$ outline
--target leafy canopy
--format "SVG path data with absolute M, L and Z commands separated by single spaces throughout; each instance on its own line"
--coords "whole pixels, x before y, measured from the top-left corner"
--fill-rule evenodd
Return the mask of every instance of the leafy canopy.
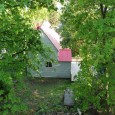
M 24 110 L 26 108 L 22 105 L 24 104 L 20 104 L 19 105 L 20 101 L 16 96 L 15 91 L 17 87 L 18 86 L 20 90 L 24 76 L 26 76 L 27 72 L 26 67 L 32 65 L 33 62 L 32 59 L 35 59 L 39 65 L 39 61 L 38 56 L 41 55 L 46 56 L 46 50 L 41 42 L 40 37 L 40 32 L 33 29 L 33 27 L 32 22 L 36 21 L 40 21 L 48 17 L 48 14 L 50 10 L 54 10 L 55 9 L 52 0 L 44 0 L 40 1 L 36 0 L 8 0 L 0 0 L 0 37 L 1 35 L 0 42 L 0 113 L 5 115 L 10 113 L 14 115 L 16 111 Z M 29 58 L 28 53 L 32 51 L 33 57 L 34 58 L 30 59 Z
M 114 103 L 113 101 L 115 98 L 114 93 L 113 95 L 115 82 L 114 79 L 115 73 L 113 69 L 110 68 L 115 68 L 115 54 L 114 56 L 115 50 L 115 12 L 114 7 L 115 1 L 111 0 L 81 0 L 73 1 L 75 0 L 70 0 L 69 4 L 67 5 L 63 11 L 63 14 L 61 18 L 62 25 L 60 31 L 61 29 L 61 34 L 63 38 L 63 39 L 62 43 L 63 47 L 68 47 L 72 49 L 72 52 L 74 56 L 80 56 L 83 60 L 81 63 L 81 70 L 78 76 L 77 75 L 77 80 L 75 84 L 74 82 L 73 88 L 75 89 L 75 93 L 77 101 L 77 107 L 79 107 L 84 111 L 91 109 L 96 110 L 96 112 L 100 110 L 108 114 L 112 111 Z

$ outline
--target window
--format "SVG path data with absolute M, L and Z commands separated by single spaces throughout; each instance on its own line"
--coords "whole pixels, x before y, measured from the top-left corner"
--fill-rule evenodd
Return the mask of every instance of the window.
M 52 67 L 52 63 L 50 62 L 46 62 L 46 67 Z

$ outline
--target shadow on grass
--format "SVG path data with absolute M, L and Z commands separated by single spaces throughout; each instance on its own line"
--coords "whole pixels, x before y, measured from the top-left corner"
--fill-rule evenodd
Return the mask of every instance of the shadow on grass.
M 22 102 L 25 103 L 25 104 L 28 108 L 26 112 L 22 114 L 29 115 L 40 115 L 42 113 L 60 112 L 66 112 L 67 110 L 68 109 L 64 106 L 63 105 L 63 98 L 64 90 L 68 87 L 69 87 L 71 83 L 70 80 L 71 79 L 62 79 L 46 78 L 29 78 L 24 81 L 25 85 L 25 90 L 24 90 L 20 92 L 19 91 L 19 95 L 20 97 Z

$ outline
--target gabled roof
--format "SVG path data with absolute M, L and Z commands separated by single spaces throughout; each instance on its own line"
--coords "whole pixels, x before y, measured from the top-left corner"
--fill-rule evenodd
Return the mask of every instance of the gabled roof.
M 57 34 L 59 33 L 57 33 L 52 29 L 50 28 L 50 24 L 49 23 L 45 21 L 41 26 L 37 27 L 37 29 L 41 29 L 46 35 L 52 43 L 56 48 L 59 52 L 60 47 L 61 49 L 60 40 L 60 36 Z
M 66 49 L 62 49 L 60 43 L 60 36 L 57 34 L 59 33 L 57 33 L 52 29 L 50 27 L 50 23 L 48 21 L 44 21 L 44 23 L 40 26 L 37 27 L 37 29 L 41 29 L 52 43 L 58 51 L 58 61 L 63 62 L 68 62 L 72 61 L 72 56 L 71 49 L 67 49 L 66 47 Z
M 60 49 L 58 53 L 58 61 L 64 62 L 68 62 L 72 61 L 72 56 L 71 49 Z

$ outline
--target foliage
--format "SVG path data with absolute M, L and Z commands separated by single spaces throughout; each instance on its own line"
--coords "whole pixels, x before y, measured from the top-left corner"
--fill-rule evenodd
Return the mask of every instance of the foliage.
M 48 9 L 44 7 L 40 8 L 42 7 L 37 7 L 36 9 L 32 9 L 32 10 L 27 9 L 26 13 L 25 11 L 24 14 L 26 17 L 31 17 L 30 20 L 32 24 L 32 27 L 35 28 L 37 27 L 35 26 L 40 26 L 43 22 L 44 20 L 48 20 L 50 11 L 48 11 Z
M 56 28 L 57 25 L 58 27 L 60 20 L 59 22 L 60 16 L 60 15 L 57 11 L 53 11 L 53 9 L 50 13 L 49 18 L 49 22 L 50 22 L 52 27 L 55 28 Z
M 52 7 L 50 7 L 50 4 L 45 4 L 45 1 L 46 0 L 43 0 L 40 2 L 36 0 L 20 0 L 22 1 L 14 0 L 1 0 L 0 3 L 0 30 L 1 39 L 0 40 L 0 114 L 4 114 L 5 115 L 11 113 L 11 114 L 15 114 L 15 112 L 26 109 L 24 108 L 26 107 L 22 105 L 24 104 L 19 104 L 21 100 L 17 98 L 15 94 L 15 86 L 19 85 L 19 89 L 21 90 L 21 86 L 23 85 L 23 80 L 27 73 L 26 68 L 33 63 L 29 59 L 28 53 L 31 52 L 33 53 L 33 57 L 36 57 L 40 55 L 46 56 L 44 47 L 43 46 L 40 39 L 40 32 L 33 30 L 32 25 L 31 23 L 33 19 L 32 17 L 33 15 L 35 19 L 37 17 L 35 16 L 34 15 L 34 11 L 37 12 L 36 10 L 39 10 L 37 11 L 42 13 L 38 15 L 40 20 L 41 19 L 45 17 L 47 17 L 47 13 L 45 16 L 44 12 L 47 12 L 47 8 L 52 9 Z M 45 9 L 41 7 L 45 5 L 46 7 Z M 50 0 L 47 2 L 49 3 L 51 1 Z M 38 58 L 37 61 L 39 62 Z
M 86 111 L 90 109 L 96 110 L 96 112 L 102 111 L 108 114 L 112 112 L 114 107 L 114 102 L 115 98 L 114 93 L 115 89 L 114 88 L 115 83 L 114 78 L 115 74 L 114 70 L 111 69 L 115 67 L 115 55 L 114 57 L 115 49 L 115 15 L 114 6 L 115 2 L 112 0 L 107 1 L 105 0 L 94 0 L 96 1 L 90 0 L 76 0 L 78 1 L 71 0 L 69 4 L 64 8 L 63 14 L 61 18 L 62 23 L 61 32 L 63 39 L 62 43 L 63 47 L 68 47 L 72 49 L 74 57 L 75 56 L 80 56 L 83 60 L 81 63 L 81 71 L 78 76 L 78 80 L 74 83 L 73 88 L 74 88 L 77 101 L 76 101 L 78 105 L 82 111 Z

